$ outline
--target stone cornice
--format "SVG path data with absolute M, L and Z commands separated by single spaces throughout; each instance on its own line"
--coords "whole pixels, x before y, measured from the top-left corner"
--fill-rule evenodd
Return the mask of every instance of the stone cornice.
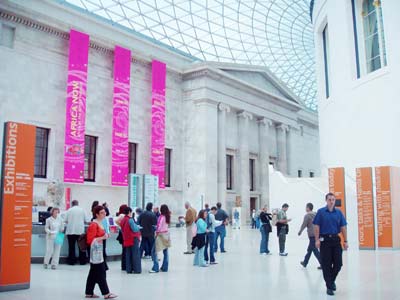
M 0 10 L 0 20 L 4 20 L 11 23 L 18 24 L 34 29 L 65 40 L 69 40 L 69 32 L 64 31 L 56 29 L 52 27 L 31 19 L 25 17 L 19 16 L 13 13 L 7 12 L 3 10 Z M 89 47 L 94 50 L 103 53 L 112 55 L 115 51 L 113 49 L 102 45 L 94 41 L 90 41 Z M 152 64 L 150 62 L 132 57 L 131 58 L 132 63 L 148 67 Z

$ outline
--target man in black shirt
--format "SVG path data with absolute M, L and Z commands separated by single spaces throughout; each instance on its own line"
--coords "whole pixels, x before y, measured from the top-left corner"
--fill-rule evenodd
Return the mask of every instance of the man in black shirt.
M 221 208 L 222 206 L 220 202 L 218 202 L 217 205 L 218 210 L 216 214 L 215 215 L 215 219 L 218 221 L 222 221 L 221 225 L 216 227 L 215 230 L 215 244 L 214 251 L 217 252 L 218 248 L 218 244 L 217 242 L 219 236 L 220 238 L 220 247 L 221 253 L 225 253 L 226 251 L 224 245 L 224 239 L 226 235 L 226 229 L 225 225 L 228 224 L 228 219 L 229 217 L 225 211 Z
M 155 228 L 157 221 L 156 215 L 152 212 L 153 205 L 150 201 L 146 206 L 146 210 L 140 214 L 140 216 L 138 219 L 138 224 L 143 227 L 141 230 L 142 240 L 140 248 L 141 252 L 141 257 L 144 251 L 144 258 L 151 258 L 151 251 L 155 241 Z

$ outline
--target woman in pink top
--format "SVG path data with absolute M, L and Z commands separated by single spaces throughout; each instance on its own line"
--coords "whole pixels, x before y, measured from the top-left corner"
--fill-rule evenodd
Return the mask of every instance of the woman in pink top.
M 171 245 L 169 232 L 168 227 L 170 223 L 171 213 L 167 205 L 163 204 L 160 208 L 160 215 L 157 222 L 156 233 L 156 240 L 153 247 L 152 252 L 153 268 L 148 272 L 153 273 L 157 273 L 161 270 L 163 272 L 168 272 L 168 265 L 169 261 L 168 256 L 168 249 Z M 157 253 L 163 250 L 163 262 L 161 267 L 159 270 L 159 266 Z

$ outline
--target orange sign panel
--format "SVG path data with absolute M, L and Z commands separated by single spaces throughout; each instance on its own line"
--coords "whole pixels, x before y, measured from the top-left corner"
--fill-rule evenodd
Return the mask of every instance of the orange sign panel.
M 11 122 L 5 123 L 3 151 L 1 190 L 1 216 L 0 281 L 0 291 L 14 290 L 18 289 L 29 288 L 30 284 L 31 237 L 32 225 L 32 209 L 33 187 L 35 142 L 36 129 L 35 126 Z
M 383 167 L 375 167 L 376 185 L 376 196 L 377 208 L 378 242 L 378 247 L 393 247 L 392 217 L 392 210 L 391 189 L 390 178 L 391 172 L 390 167 L 387 166 Z
M 368 167 L 366 168 L 357 168 L 356 171 L 357 193 L 358 213 L 359 249 L 375 249 L 375 234 L 374 215 L 373 196 L 372 173 L 372 168 Z
M 344 169 L 343 167 L 340 167 L 336 168 L 330 168 L 328 169 L 329 175 L 329 192 L 333 193 L 335 195 L 336 201 L 336 208 L 340 209 L 345 217 L 346 217 L 345 194 L 345 176 Z

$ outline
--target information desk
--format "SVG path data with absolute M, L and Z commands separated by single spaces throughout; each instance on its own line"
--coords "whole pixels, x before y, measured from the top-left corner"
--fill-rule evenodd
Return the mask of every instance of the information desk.
M 40 225 L 32 224 L 32 232 L 31 255 L 31 263 L 43 263 L 44 258 L 46 250 L 46 236 L 45 232 L 44 225 Z M 106 246 L 107 260 L 110 261 L 116 260 L 120 260 L 121 256 L 122 248 L 118 241 L 116 239 L 118 233 L 111 233 L 109 239 L 107 239 Z M 59 263 L 66 263 L 68 254 L 68 242 L 66 234 L 65 237 L 64 242 L 61 248 L 60 257 Z M 76 257 L 78 257 L 78 248 L 76 244 Z M 85 229 L 87 229 L 87 225 Z

